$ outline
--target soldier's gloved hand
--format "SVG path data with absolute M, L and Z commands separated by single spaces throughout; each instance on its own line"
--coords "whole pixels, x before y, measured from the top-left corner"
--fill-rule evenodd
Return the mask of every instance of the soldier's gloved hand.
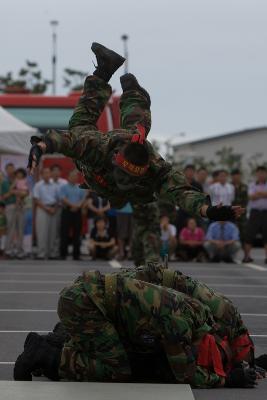
M 28 164 L 27 168 L 31 171 L 29 172 L 32 173 L 34 169 L 39 163 L 40 159 L 44 152 L 44 147 L 43 149 L 41 143 L 45 144 L 46 143 L 42 142 L 42 139 L 36 136 L 32 136 L 30 141 L 32 145 L 29 155 L 28 160 Z
M 206 211 L 206 213 L 207 217 L 211 220 L 218 221 L 227 221 L 227 220 L 231 221 L 235 220 L 236 216 L 235 209 L 231 206 L 224 206 L 218 205 L 220 206 L 209 206 Z
M 254 388 L 257 383 L 256 384 L 256 379 L 257 377 L 255 369 L 251 368 L 236 368 L 232 370 L 231 371 L 226 378 L 225 382 L 225 386 L 228 387 L 235 388 L 239 387 L 240 388 Z

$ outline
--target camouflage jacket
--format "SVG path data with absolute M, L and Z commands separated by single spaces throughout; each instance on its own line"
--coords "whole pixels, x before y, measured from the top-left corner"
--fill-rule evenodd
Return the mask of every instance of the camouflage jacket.
M 165 274 L 161 268 L 152 270 L 140 269 L 105 276 L 106 278 L 98 272 L 87 272 L 74 283 L 75 290 L 79 290 L 79 284 L 101 312 L 115 327 L 126 351 L 143 351 L 142 336 L 147 333 L 151 336 L 160 337 L 160 332 L 156 322 L 153 323 L 153 319 L 145 317 L 137 311 L 143 307 L 148 311 L 153 307 L 155 313 L 158 306 L 157 293 L 154 289 L 154 285 L 149 286 L 140 284 L 143 282 L 153 282 L 171 287 L 181 288 L 185 293 L 170 290 L 169 295 L 179 299 L 179 322 L 184 332 L 185 347 L 177 342 L 175 345 L 165 339 L 165 351 L 175 378 L 180 383 L 187 382 L 196 387 L 212 387 L 221 386 L 224 382 L 223 378 L 212 371 L 196 364 L 196 345 L 206 333 L 215 329 L 211 309 L 203 303 L 209 303 L 217 317 L 227 318 L 227 311 L 231 314 L 232 310 L 228 305 L 224 306 L 225 300 L 202 284 L 181 274 L 175 285 L 173 279 L 175 274 Z M 160 313 L 167 313 L 166 316 L 172 314 L 172 307 L 176 304 L 165 296 L 164 305 L 160 305 Z M 189 321 L 193 321 L 191 327 L 188 326 Z M 103 297 L 103 284 L 105 288 Z M 125 324 L 129 325 L 127 330 Z M 137 297 L 139 305 L 137 306 Z
M 131 130 L 127 130 L 121 129 L 112 131 L 106 134 L 96 131 L 88 131 L 83 126 L 75 128 L 75 136 L 68 132 L 59 132 L 55 130 L 49 131 L 46 136 L 50 144 L 50 152 L 61 153 L 72 158 L 85 178 L 86 184 L 84 188 L 89 187 L 96 191 L 100 196 L 108 199 L 113 207 L 120 208 L 129 201 L 133 204 L 139 204 L 148 203 L 160 198 L 180 207 L 184 209 L 190 214 L 200 216 L 200 208 L 205 204 L 209 204 L 208 196 L 195 190 L 188 183 L 183 174 L 173 168 L 154 150 L 152 145 L 147 141 L 148 148 L 150 156 L 150 165 L 146 174 L 135 183 L 133 185 L 133 189 L 129 191 L 122 191 L 117 188 L 113 175 L 113 166 L 112 161 L 114 155 L 122 144 L 130 141 L 132 134 Z

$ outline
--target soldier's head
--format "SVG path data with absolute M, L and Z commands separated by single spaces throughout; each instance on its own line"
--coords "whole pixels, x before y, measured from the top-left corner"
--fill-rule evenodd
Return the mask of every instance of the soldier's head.
M 114 169 L 113 175 L 117 186 L 120 190 L 128 190 L 132 188 L 134 183 L 136 183 L 139 179 L 145 175 L 149 167 L 149 154 L 146 142 L 144 141 L 141 143 L 137 141 L 131 141 L 131 142 L 123 146 L 119 151 L 114 157 L 113 161 Z

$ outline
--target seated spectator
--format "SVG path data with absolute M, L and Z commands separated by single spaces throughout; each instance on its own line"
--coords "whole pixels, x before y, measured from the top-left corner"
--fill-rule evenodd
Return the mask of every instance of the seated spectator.
M 237 227 L 234 223 L 226 221 L 218 221 L 210 224 L 206 235 L 206 241 L 204 244 L 204 246 L 209 255 L 211 262 L 218 262 L 222 261 L 229 262 L 234 262 L 233 260 L 235 256 L 241 247 L 239 235 L 239 231 Z
M 60 188 L 60 198 L 63 206 L 61 218 L 61 238 L 60 251 L 61 259 L 65 259 L 68 254 L 68 246 L 70 243 L 70 232 L 71 234 L 71 243 L 73 246 L 73 260 L 80 260 L 80 245 L 82 222 L 82 215 L 81 210 L 85 201 L 86 191 L 82 189 L 78 186 L 78 181 L 79 179 L 77 170 L 74 170 L 69 173 L 68 179 L 68 183 Z
M 94 260 L 97 259 L 109 260 L 115 257 L 117 252 L 117 248 L 115 238 L 111 236 L 105 217 L 97 217 L 95 221 L 95 226 L 92 231 L 89 242 L 89 250 L 90 254 Z
M 2 256 L 4 251 L 4 243 L 6 232 L 6 227 L 7 223 L 5 213 L 5 204 L 4 202 L 0 202 L 0 256 Z
M 88 231 L 89 235 L 94 227 L 94 222 L 95 218 L 101 216 L 105 216 L 110 207 L 109 201 L 98 196 L 96 192 L 92 191 L 90 191 L 88 195 L 85 203 L 85 207 L 87 210 L 87 215 L 89 227 Z
M 183 260 L 187 261 L 191 260 L 200 261 L 206 261 L 205 251 L 203 246 L 204 242 L 205 234 L 203 229 L 197 226 L 196 220 L 193 218 L 189 218 L 187 224 L 188 225 L 181 230 L 179 237 L 179 254 Z
M 177 242 L 176 235 L 177 231 L 175 226 L 171 224 L 168 216 L 162 216 L 160 220 L 161 236 L 161 249 L 160 254 L 163 259 L 167 254 L 169 256 L 170 260 L 173 260 L 175 254 Z

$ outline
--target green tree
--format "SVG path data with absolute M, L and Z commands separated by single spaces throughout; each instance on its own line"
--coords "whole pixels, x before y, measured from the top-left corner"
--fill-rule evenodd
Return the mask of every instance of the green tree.
M 224 146 L 222 149 L 216 152 L 216 156 L 218 157 L 218 161 L 217 164 L 229 170 L 231 170 L 235 168 L 242 168 L 242 154 L 236 153 L 234 153 L 233 148 Z
M 87 73 L 85 72 L 69 68 L 65 68 L 64 70 L 64 74 L 63 78 L 64 82 L 64 87 L 66 87 L 70 89 L 70 91 L 79 91 L 83 89 L 83 84 L 84 80 L 87 75 Z
M 18 72 L 14 78 L 14 73 L 9 72 L 5 75 L 0 77 L 0 91 L 5 93 L 12 92 L 42 94 L 46 91 L 48 87 L 51 82 L 43 77 L 42 73 L 37 63 L 32 61 L 27 60 L 24 66 Z

